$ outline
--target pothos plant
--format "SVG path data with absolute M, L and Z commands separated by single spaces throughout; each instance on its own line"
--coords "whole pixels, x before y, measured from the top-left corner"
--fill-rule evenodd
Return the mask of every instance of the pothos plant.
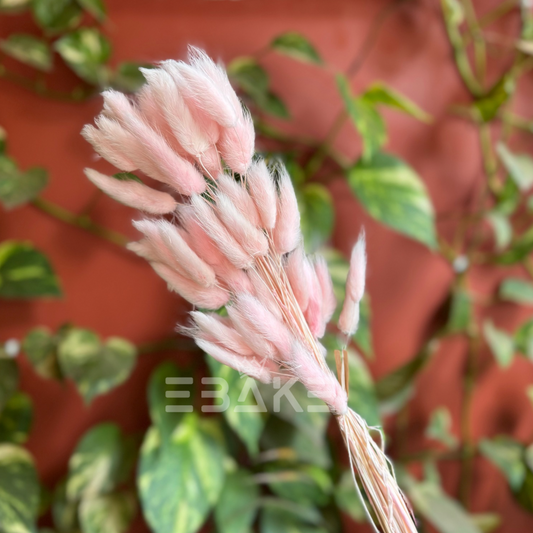
M 350 349 L 350 406 L 371 425 L 386 428 L 399 480 L 413 504 L 422 531 L 430 526 L 443 533 L 493 531 L 505 519 L 491 512 L 472 514 L 470 504 L 473 458 L 481 457 L 498 467 L 520 505 L 533 512 L 533 446 L 505 435 L 474 441 L 470 430 L 471 402 L 475 390 L 479 351 L 487 344 L 501 368 L 511 365 L 516 353 L 533 360 L 533 322 L 528 320 L 512 333 L 485 318 L 499 300 L 525 306 L 533 304 L 533 237 L 530 190 L 533 185 L 533 158 L 512 149 L 514 136 L 533 133 L 533 124 L 513 111 L 513 98 L 521 79 L 533 67 L 533 20 L 528 6 L 507 0 L 480 18 L 468 0 L 442 0 L 442 18 L 450 43 L 451 57 L 471 99 L 449 110 L 469 121 L 478 133 L 486 179 L 475 208 L 461 214 L 454 239 L 447 240 L 437 231 L 434 209 L 422 179 L 407 163 L 386 151 L 387 129 L 380 110 L 387 106 L 423 122 L 433 120 L 419 106 L 381 81 L 355 95 L 349 82 L 363 63 L 380 26 L 400 2 L 394 2 L 378 15 L 362 48 L 347 71 L 332 78 L 344 105 L 324 140 L 287 135 L 272 126 L 269 116 L 290 120 L 290 110 L 272 90 L 262 60 L 266 54 L 283 54 L 318 69 L 325 67 L 320 54 L 305 36 L 292 32 L 279 35 L 255 55 L 236 58 L 226 68 L 252 114 L 266 154 L 284 158 L 296 189 L 308 251 L 320 250 L 326 255 L 340 302 L 348 265 L 341 253 L 328 245 L 336 216 L 327 183 L 332 178 L 346 180 L 358 201 L 374 219 L 413 239 L 447 261 L 455 275 L 444 307 L 447 316 L 408 363 L 375 382 L 365 361 L 373 357 L 370 300 L 364 302 L 360 329 Z M 71 379 L 86 402 L 128 380 L 139 355 L 174 346 L 174 340 L 139 347 L 118 337 L 103 339 L 80 324 L 66 324 L 55 332 L 42 325 L 29 331 L 24 339 L 4 339 L 0 356 L 0 533 L 44 531 L 96 533 L 127 531 L 135 514 L 141 512 L 154 533 L 192 533 L 208 521 L 221 533 L 290 531 L 340 531 L 344 512 L 357 522 L 366 521 L 344 459 L 334 453 L 336 434 L 328 430 L 329 415 L 304 409 L 312 402 L 298 386 L 291 389 L 304 410 L 298 413 L 285 401 L 277 413 L 229 409 L 222 414 L 176 413 L 184 387 L 175 380 L 201 372 L 226 379 L 231 405 L 257 405 L 257 399 L 237 373 L 211 359 L 183 368 L 175 356 L 154 370 L 146 394 L 152 424 L 143 437 L 123 434 L 115 423 L 97 424 L 83 435 L 68 461 L 68 476 L 53 488 L 41 484 L 31 456 L 24 447 L 32 422 L 32 400 L 18 385 L 18 358 L 24 356 L 44 379 Z M 42 35 L 11 34 L 1 40 L 0 76 L 46 97 L 81 101 L 110 86 L 126 91 L 136 91 L 145 81 L 135 61 L 110 67 L 111 45 L 101 26 L 107 15 L 102 0 L 0 0 L 0 10 L 9 16 L 30 10 Z M 409 429 L 409 403 L 418 377 L 434 358 L 435 340 L 454 335 L 464 336 L 469 343 L 459 435 L 451 432 L 451 415 L 445 407 L 437 408 L 426 424 L 427 448 L 414 455 L 405 455 L 395 444 Z M 27 205 L 64 222 L 123 247 L 127 238 L 93 222 L 90 211 L 75 214 L 40 197 L 48 182 L 45 168 L 21 169 L 9 155 L 6 132 L 2 130 L 0 161 L 0 200 L 7 211 Z M 10 241 L 0 244 L 0 297 L 4 299 L 56 297 L 63 291 L 48 257 L 29 242 Z M 471 288 L 471 268 L 482 265 L 502 270 L 503 281 L 492 298 L 480 299 Z M 345 122 L 351 122 L 362 139 L 362 153 L 353 161 L 333 148 L 334 142 Z M 450 459 L 461 462 L 459 494 L 447 494 L 440 485 L 437 464 Z M 54 89 L 54 66 L 61 60 L 79 77 L 80 84 L 67 92 Z M 511 11 L 521 18 L 520 35 L 495 35 L 490 26 Z M 494 78 L 486 74 L 493 47 L 509 55 L 509 66 Z M 36 74 L 25 78 L 9 67 L 12 60 L 32 66 Z M 422 478 L 413 476 L 408 467 L 415 462 L 424 466 Z M 272 403 L 274 390 L 261 385 L 261 398 Z M 510 265 L 522 265 L 521 275 L 505 276 Z M 330 346 L 337 344 L 333 330 L 325 339 Z M 523 391 L 533 401 L 533 387 Z

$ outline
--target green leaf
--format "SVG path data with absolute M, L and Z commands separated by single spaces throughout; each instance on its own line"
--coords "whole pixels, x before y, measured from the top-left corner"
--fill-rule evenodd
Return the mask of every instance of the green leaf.
M 354 125 L 361 136 L 363 141 L 363 160 L 367 161 L 371 160 L 387 140 L 387 136 L 385 124 L 381 116 L 372 102 L 367 100 L 363 97 L 358 98 L 353 96 L 349 82 L 343 75 L 338 74 L 336 78 L 338 88 L 342 97 L 347 111 Z
M 301 464 L 291 465 L 290 470 L 285 466 L 274 464 L 267 467 L 267 472 L 262 474 L 267 481 L 272 492 L 284 499 L 307 506 L 314 505 L 323 506 L 328 503 L 333 487 L 333 485 L 328 473 L 323 469 L 318 466 Z
M 167 441 L 183 417 L 184 413 L 192 411 L 192 378 L 183 377 L 183 373 L 174 362 L 167 361 L 158 366 L 152 373 L 148 387 L 148 401 L 151 421 L 157 428 L 161 434 L 163 441 Z
M 525 258 L 533 251 L 533 226 L 517 238 L 511 243 L 510 249 L 498 255 L 495 259 L 498 264 L 508 265 L 516 263 L 523 260 Z
M 440 407 L 432 412 L 429 423 L 426 429 L 425 434 L 427 438 L 435 440 L 441 443 L 445 446 L 450 449 L 456 448 L 458 443 L 458 439 L 452 432 L 452 419 L 449 410 L 444 407 Z
M 499 366 L 505 368 L 511 364 L 513 360 L 515 350 L 514 339 L 506 332 L 495 327 L 492 321 L 488 320 L 484 322 L 483 329 L 486 340 Z
M 335 217 L 333 202 L 330 192 L 325 186 L 317 183 L 312 183 L 305 186 L 298 191 L 298 201 L 301 219 L 301 228 L 304 239 L 305 248 L 308 253 L 313 253 L 330 238 L 333 228 Z
M 470 294 L 462 288 L 458 288 L 453 291 L 452 295 L 450 311 L 447 326 L 446 324 L 446 329 L 451 333 L 463 332 L 467 330 L 470 324 L 472 315 L 472 300 Z
M 60 296 L 61 292 L 58 280 L 47 258 L 29 243 L 14 241 L 5 241 L 0 246 L 0 297 L 7 298 L 19 298 L 24 299 L 40 297 Z
M 375 83 L 363 93 L 363 99 L 369 103 L 376 105 L 383 105 L 397 109 L 423 122 L 429 123 L 433 118 L 412 101 L 400 93 L 382 83 Z
M 479 444 L 479 449 L 483 456 L 498 468 L 503 473 L 512 489 L 517 491 L 522 485 L 526 475 L 526 467 L 523 461 L 523 455 L 524 449 L 523 445 L 509 437 L 505 436 L 501 436 L 493 439 L 482 439 Z
M 319 65 L 323 64 L 323 62 L 316 50 L 306 37 L 296 32 L 291 31 L 280 35 L 273 39 L 271 43 L 271 47 L 278 52 L 298 60 Z
M 86 11 L 95 17 L 97 20 L 102 21 L 106 18 L 107 10 L 105 4 L 103 0 L 77 0 L 77 3 Z
M 427 520 L 441 533 L 481 533 L 468 514 L 458 502 L 446 495 L 439 486 L 431 482 L 426 481 L 421 483 L 410 481 L 408 489 L 408 493 L 411 501 L 417 511 Z
M 46 41 L 27 34 L 11 34 L 7 39 L 0 41 L 0 49 L 6 54 L 24 63 L 43 71 L 50 71 L 52 67 L 52 54 Z
M 32 458 L 28 452 L 22 448 L 13 444 L 0 444 L 0 533 L 34 533 L 39 504 L 39 495 L 40 489 L 37 475 Z
M 10 399 L 15 393 L 18 387 L 19 381 L 19 372 L 17 364 L 15 360 L 11 359 L 0 358 L 0 413 L 1 413 Z
M 473 107 L 477 112 L 478 116 L 485 122 L 490 122 L 498 113 L 501 108 L 509 99 L 514 92 L 516 87 L 516 84 L 512 76 L 504 75 L 491 89 L 488 94 L 482 96 L 476 100 Z
M 253 101 L 260 109 L 268 113 L 281 118 L 289 118 L 289 112 L 279 97 L 269 90 L 269 78 L 267 73 L 257 62 L 254 58 L 248 57 L 242 57 L 236 59 L 229 64 L 227 69 L 228 73 L 237 84 Z
M 503 185 L 500 190 L 496 194 L 496 204 L 493 210 L 489 211 L 489 215 L 494 212 L 496 212 L 506 216 L 509 216 L 516 212 L 516 210 L 523 196 L 523 195 L 512 178 L 507 177 L 503 183 Z
M 307 523 L 292 509 L 273 508 L 267 507 L 261 512 L 260 529 L 260 533 L 327 533 L 327 529 L 319 526 Z
M 423 183 L 413 169 L 408 166 L 402 161 L 388 154 L 378 153 L 369 161 L 359 161 L 348 172 L 348 180 L 350 187 L 361 203 L 375 219 L 396 230 L 425 244 L 432 249 L 436 249 L 434 210 L 430 199 Z
M 80 505 L 79 512 L 79 517 L 81 528 L 84 533 L 124 533 L 128 530 L 136 511 L 136 503 L 134 495 L 130 493 L 125 492 L 123 493 L 111 494 L 83 500 Z
M 279 392 L 283 384 L 279 383 L 277 388 L 271 385 L 258 384 L 262 397 L 269 412 L 288 422 L 300 430 L 306 437 L 309 441 L 313 441 L 316 445 L 324 440 L 329 417 L 329 412 L 323 402 L 312 395 L 308 393 L 307 389 L 299 382 L 292 382 L 288 387 L 288 394 L 286 395 Z M 280 402 L 275 404 L 276 399 Z
M 23 340 L 22 348 L 33 367 L 36 372 L 43 377 L 57 379 L 61 377 L 61 373 L 58 365 L 57 356 L 57 340 L 56 336 L 52 334 L 48 328 L 43 327 L 39 327 L 30 331 Z
M 89 499 L 108 494 L 115 489 L 118 484 L 122 482 L 127 475 L 128 469 L 131 465 L 131 454 L 130 443 L 122 434 L 117 425 L 110 423 L 104 423 L 93 427 L 87 431 L 77 445 L 69 461 L 69 470 L 66 488 L 67 499 L 72 501 Z
M 250 455 L 255 456 L 259 450 L 258 442 L 264 427 L 264 417 L 261 411 L 266 411 L 266 406 L 258 404 L 251 388 L 256 386 L 256 382 L 250 378 L 225 365 L 220 363 L 210 356 L 205 356 L 212 376 L 225 381 L 229 403 L 228 408 L 224 410 L 223 415 L 230 426 L 245 444 Z M 215 390 L 220 390 L 220 386 L 214 386 Z M 261 395 L 256 387 L 257 396 Z
M 228 74 L 233 78 L 240 88 L 249 94 L 265 94 L 269 88 L 269 78 L 267 73 L 257 62 L 254 58 L 248 57 L 242 57 L 234 60 L 227 67 Z
M 140 69 L 141 68 L 153 68 L 154 65 L 127 61 L 129 62 L 123 62 L 119 64 L 116 71 L 113 76 L 112 83 L 113 86 L 122 91 L 134 93 L 143 86 L 146 80 Z
M 240 469 L 227 475 L 223 489 L 214 512 L 215 521 L 218 533 L 247 533 L 250 531 L 256 515 L 259 495 L 259 488 L 252 475 L 248 470 Z
M 514 154 L 502 143 L 497 144 L 497 152 L 504 166 L 512 179 L 521 191 L 528 191 L 533 185 L 533 160 L 528 154 Z
M 102 86 L 107 85 L 109 74 L 105 66 L 111 54 L 111 45 L 108 39 L 96 28 L 81 28 L 73 32 L 62 37 L 54 43 L 54 47 L 71 69 L 81 78 L 87 82 Z
M 284 119 L 290 118 L 290 113 L 284 103 L 277 94 L 271 91 L 268 91 L 264 93 L 250 93 L 250 97 L 254 100 L 259 109 L 273 116 Z
M 137 356 L 137 350 L 135 346 L 125 339 L 114 337 L 109 338 L 105 344 L 101 344 L 98 336 L 90 330 L 71 328 L 60 341 L 58 352 L 59 365 L 63 374 L 74 381 L 80 393 L 86 402 L 90 402 L 97 396 L 108 392 L 125 381 L 130 375 L 135 365 Z
M 324 468 L 328 468 L 332 466 L 331 453 L 325 435 L 309 438 L 309 432 L 303 432 L 291 423 L 272 415 L 268 418 L 266 426 L 261 438 L 261 447 L 267 451 L 260 455 L 266 460 L 287 460 L 311 463 Z
M 503 214 L 497 211 L 493 211 L 486 214 L 486 219 L 491 226 L 494 232 L 496 248 L 499 252 L 508 246 L 512 239 L 513 231 L 509 218 Z
M 154 533 L 193 533 L 203 524 L 209 512 L 217 502 L 224 485 L 224 463 L 225 451 L 214 419 L 201 419 L 194 413 L 187 413 L 168 441 L 162 446 L 160 431 L 155 427 L 151 427 L 146 434 L 141 450 L 137 482 L 144 516 Z
M 349 263 L 340 252 L 332 248 L 322 248 L 320 253 L 326 260 L 332 281 L 334 293 L 337 300 L 337 308 L 332 320 L 337 322 L 345 295 L 345 286 L 349 268 Z M 369 358 L 373 357 L 372 337 L 370 328 L 371 314 L 370 299 L 368 294 L 365 294 L 360 304 L 360 318 L 358 328 L 356 333 L 354 339 L 359 349 Z
M 342 474 L 334 492 L 335 501 L 340 510 L 349 515 L 354 520 L 359 523 L 366 522 L 367 518 L 366 513 L 360 498 L 355 488 L 353 476 L 351 470 L 345 470 Z
M 515 343 L 516 350 L 527 356 L 529 358 L 533 360 L 533 320 L 529 320 L 520 326 L 520 327 L 515 333 L 514 339 Z
M 31 398 L 26 394 L 21 392 L 17 392 L 10 398 L 2 410 L 0 417 L 0 442 L 10 442 L 16 444 L 23 444 L 27 439 L 31 427 L 33 415 L 33 408 Z
M 533 305 L 533 284 L 518 278 L 505 278 L 502 282 L 499 288 L 499 295 L 501 299 L 524 305 Z
M 31 168 L 25 172 L 21 171 L 14 160 L 4 155 L 0 155 L 0 200 L 6 209 L 11 209 L 29 202 L 37 197 L 47 185 L 48 181 L 48 173 L 45 169 L 37 167 Z
M 16 14 L 22 12 L 27 9 L 30 5 L 32 0 L 0 0 L 0 13 Z
M 83 13 L 79 6 L 72 0 L 32 0 L 32 8 L 35 19 L 39 26 L 51 34 L 61 33 L 74 27 L 79 23 L 83 15 Z

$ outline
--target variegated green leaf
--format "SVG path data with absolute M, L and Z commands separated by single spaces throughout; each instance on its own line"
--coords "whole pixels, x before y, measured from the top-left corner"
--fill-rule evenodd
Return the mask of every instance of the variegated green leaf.
M 105 423 L 93 427 L 82 437 L 69 460 L 69 470 L 66 488 L 67 498 L 72 501 L 91 498 L 110 493 L 127 476 L 131 463 L 131 445 L 115 424 Z
M 14 241 L 5 241 L 0 247 L 0 297 L 25 299 L 49 296 L 60 296 L 61 292 L 58 280 L 47 258 L 29 243 Z
M 50 71 L 52 67 L 52 55 L 48 44 L 43 40 L 27 34 L 11 34 L 8 38 L 0 42 L 0 49 L 6 54 L 24 63 L 43 71 Z
M 47 327 L 37 327 L 30 331 L 23 340 L 22 348 L 33 367 L 36 372 L 43 377 L 48 378 L 60 378 L 60 372 L 57 359 L 57 338 Z
M 97 85 L 104 86 L 109 82 L 109 72 L 105 65 L 109 58 L 111 53 L 111 45 L 108 39 L 96 28 L 89 28 L 85 27 L 77 30 L 58 39 L 54 44 L 56 50 L 71 69 L 81 78 L 86 81 Z
M 82 533 L 124 533 L 128 530 L 135 513 L 136 507 L 136 502 L 135 497 L 132 493 L 125 492 L 110 494 L 82 500 L 79 509 L 79 517 Z
M 58 356 L 60 367 L 63 375 L 72 379 L 75 383 L 80 393 L 87 402 L 91 401 L 95 396 L 106 393 L 126 380 L 132 372 L 136 362 L 137 351 L 135 346 L 127 340 L 116 337 L 109 338 L 105 344 L 101 344 L 98 336 L 90 330 L 71 328 L 59 342 Z
M 29 453 L 22 448 L 13 444 L 0 444 L 0 533 L 34 533 L 39 504 L 39 483 L 33 460 Z
M 430 248 L 436 248 L 435 216 L 433 206 L 424 184 L 415 171 L 398 158 L 379 152 L 368 161 L 361 160 L 348 170 L 348 182 L 353 192 L 368 212 L 377 220 L 397 231 L 421 242 Z
M 149 429 L 142 444 L 137 482 L 144 516 L 154 533 L 193 533 L 201 526 L 218 500 L 224 484 L 224 463 L 225 451 L 215 421 L 211 419 L 201 419 L 194 413 L 187 413 L 168 441 L 162 441 L 160 432 L 155 426 Z

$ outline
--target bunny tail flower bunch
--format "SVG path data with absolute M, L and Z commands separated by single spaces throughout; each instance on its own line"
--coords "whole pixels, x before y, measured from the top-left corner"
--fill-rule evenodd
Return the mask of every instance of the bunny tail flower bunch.
M 303 250 L 298 204 L 290 178 L 282 164 L 269 165 L 254 154 L 255 133 L 252 120 L 229 83 L 225 70 L 199 50 L 190 49 L 189 62 L 163 61 L 158 68 L 142 70 L 147 82 L 133 100 L 111 89 L 103 93 L 104 109 L 92 125 L 84 126 L 83 135 L 100 155 L 123 172 L 111 177 L 89 169 L 86 176 L 98 187 L 118 201 L 146 213 L 149 217 L 133 222 L 143 237 L 128 248 L 147 260 L 168 285 L 197 308 L 214 311 L 226 306 L 227 317 L 214 312 L 191 311 L 191 325 L 185 330 L 201 349 L 222 363 L 267 384 L 275 378 L 300 380 L 308 390 L 325 402 L 337 420 L 347 447 L 354 478 L 361 484 L 381 529 L 387 533 L 416 533 L 410 509 L 398 487 L 390 463 L 363 419 L 348 407 L 347 353 L 336 351 L 338 380 L 325 362 L 325 350 L 320 341 L 337 305 L 326 263 L 322 257 L 309 258 Z M 349 337 L 356 331 L 365 281 L 365 243 L 363 234 L 353 249 L 344 303 L 337 327 Z M 131 171 L 139 171 L 163 184 L 160 191 L 142 183 Z

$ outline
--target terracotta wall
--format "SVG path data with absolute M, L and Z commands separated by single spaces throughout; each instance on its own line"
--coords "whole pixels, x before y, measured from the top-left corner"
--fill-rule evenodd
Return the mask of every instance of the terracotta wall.
M 294 119 L 287 130 L 322 138 L 341 106 L 332 77 L 333 71 L 346 68 L 363 42 L 373 18 L 386 2 L 358 0 L 245 0 L 239 1 L 109 0 L 109 20 L 105 28 L 114 45 L 113 60 L 154 60 L 183 57 L 188 42 L 202 46 L 211 54 L 226 60 L 261 49 L 276 34 L 291 29 L 308 35 L 330 66 L 330 71 L 300 64 L 273 54 L 263 59 L 274 88 L 286 102 Z M 438 212 L 440 232 L 452 233 L 457 213 L 467 205 L 483 177 L 476 131 L 467 123 L 446 113 L 450 104 L 467 98 L 453 66 L 440 17 L 437 0 L 403 2 L 385 23 L 365 64 L 352 81 L 355 91 L 380 78 L 406 94 L 436 118 L 430 126 L 394 112 L 385 112 L 389 133 L 388 149 L 409 162 L 423 177 Z M 185 311 L 180 299 L 167 293 L 165 286 L 142 261 L 78 229 L 63 225 L 29 206 L 9 213 L 1 212 L 0 238 L 30 239 L 50 257 L 62 281 L 65 297 L 57 301 L 0 303 L 0 338 L 21 337 L 33 325 L 56 327 L 68 320 L 106 335 L 119 335 L 140 343 L 168 336 Z M 418 244 L 372 221 L 351 195 L 344 179 L 331 181 L 337 216 L 333 243 L 347 253 L 363 223 L 367 229 L 369 253 L 368 289 L 372 299 L 373 329 L 376 357 L 370 369 L 378 377 L 413 357 L 430 330 L 453 277 L 449 265 Z M 81 171 L 87 165 L 97 166 L 91 148 L 79 136 L 80 128 L 97 114 L 101 104 L 98 98 L 82 104 L 61 103 L 44 99 L 2 80 L 0 84 L 0 123 L 9 133 L 9 150 L 24 168 L 39 164 L 51 170 L 51 183 L 43 196 L 74 212 L 80 212 L 95 194 L 93 188 Z M 142 359 L 129 382 L 85 408 L 72 386 L 39 379 L 23 362 L 22 386 L 35 398 L 35 424 L 29 443 L 44 481 L 50 484 L 64 474 L 66 460 L 83 431 L 97 421 L 117 420 L 127 432 L 142 431 L 148 423 L 145 401 L 145 384 L 151 368 L 164 357 L 179 359 L 181 354 L 169 353 Z M 533 438 L 533 415 L 522 390 L 533 381 L 533 366 L 522 358 L 504 372 L 496 367 L 488 353 L 484 353 L 473 408 L 474 437 L 506 431 L 523 441 Z M 447 405 L 457 420 L 462 394 L 460 382 L 464 366 L 465 344 L 458 338 L 444 342 L 421 380 L 412 412 L 411 452 L 424 445 L 422 434 L 430 413 L 436 406 Z M 533 517 L 513 504 L 501 475 L 495 469 L 475 464 L 473 503 L 477 511 L 497 511 L 506 517 L 501 533 L 532 531 Z M 130 223 L 133 211 L 101 196 L 93 212 L 99 223 L 134 236 Z M 525 318 L 513 305 L 501 306 L 493 316 L 499 325 L 513 327 Z M 475 276 L 475 290 L 485 295 L 494 289 L 497 279 L 490 270 L 480 269 Z M 361 145 L 348 125 L 339 138 L 337 148 L 354 157 Z M 32 27 L 31 20 L 0 18 L 0 35 Z M 448 489 L 456 491 L 458 469 L 451 463 L 444 473 Z M 508 17 L 502 25 L 507 32 L 517 27 L 516 17 Z M 480 11 L 487 11 L 495 1 L 477 1 Z M 66 69 L 60 75 L 60 85 L 73 82 Z M 531 113 L 531 102 L 524 97 L 521 106 Z M 137 531 L 146 531 L 139 522 Z

